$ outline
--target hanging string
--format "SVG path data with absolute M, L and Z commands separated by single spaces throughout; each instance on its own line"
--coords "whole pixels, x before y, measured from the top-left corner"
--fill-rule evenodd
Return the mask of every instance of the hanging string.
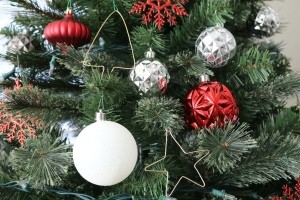
M 67 8 L 72 9 L 72 0 L 68 0 L 67 4 Z
M 50 77 L 53 73 L 55 66 L 55 62 L 56 58 L 55 55 L 52 55 L 51 61 L 49 63 L 50 68 L 49 69 L 49 75 Z
M 17 53 L 17 66 L 19 70 L 20 68 L 19 55 L 18 51 Z
M 114 1 L 111 3 L 113 3 L 113 7 L 115 11 L 119 9 L 117 7 L 115 1 L 116 0 L 112 0 Z
M 104 111 L 104 96 L 102 91 L 102 94 L 100 98 L 98 106 L 98 110 L 100 110 Z
M 133 47 L 130 37 L 129 31 L 124 18 L 120 12 L 118 10 L 114 0 L 113 1 L 113 3 L 114 11 L 108 15 L 108 16 L 104 21 L 100 27 L 93 40 L 88 50 L 85 55 L 83 62 L 82 60 L 83 66 L 95 67 L 102 68 L 102 72 L 101 77 L 102 79 L 105 69 L 105 67 L 101 65 L 95 65 L 87 64 L 87 58 L 92 47 L 97 38 L 101 31 L 104 26 L 113 14 L 117 13 L 120 16 L 125 27 L 126 33 L 128 37 L 129 43 L 131 50 L 133 62 L 133 66 L 135 66 L 136 61 L 135 60 L 134 54 Z M 131 68 L 117 67 L 113 67 L 111 71 L 112 73 L 114 70 L 115 69 L 133 69 Z
M 72 12 L 72 0 L 68 0 L 67 5 L 66 15 L 67 14 L 71 14 Z

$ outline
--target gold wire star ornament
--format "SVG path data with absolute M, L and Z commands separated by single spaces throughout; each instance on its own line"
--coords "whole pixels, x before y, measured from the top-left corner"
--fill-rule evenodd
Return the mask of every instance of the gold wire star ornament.
M 165 139 L 165 145 L 164 156 L 160 159 L 148 165 L 143 169 L 148 172 L 164 173 L 166 176 L 165 195 L 167 197 L 171 197 L 171 195 L 172 195 L 179 184 L 181 180 L 185 179 L 190 182 L 201 188 L 205 187 L 205 182 L 202 177 L 199 171 L 196 166 L 200 162 L 209 154 L 209 150 L 200 150 L 188 152 L 185 151 L 176 139 L 171 130 L 166 130 Z M 186 155 L 196 153 L 204 153 L 204 155 L 193 164 L 194 168 L 196 171 L 202 183 L 199 183 L 185 176 L 181 176 L 176 183 L 174 187 L 168 195 L 169 173 L 166 169 L 160 170 L 149 169 L 150 167 L 159 163 L 165 159 L 166 159 L 167 155 L 168 138 L 169 134 L 171 137 L 179 147 L 184 154 Z
M 103 77 L 105 70 L 105 66 L 101 65 L 99 65 L 89 64 L 87 61 L 88 56 L 90 51 L 93 46 L 93 45 L 101 31 L 104 26 L 113 14 L 118 14 L 122 20 L 123 23 L 128 37 L 129 43 L 131 50 L 133 62 L 133 65 L 134 67 L 136 62 L 134 54 L 133 47 L 130 36 L 128 27 L 125 20 L 123 16 L 118 10 L 115 4 L 114 0 L 113 1 L 114 12 L 113 10 L 104 21 L 100 27 L 93 40 L 84 57 L 83 61 L 81 61 L 82 65 L 85 67 L 90 67 L 102 69 L 101 78 Z M 131 70 L 133 68 L 118 67 L 116 66 L 112 68 L 111 73 L 116 69 L 117 69 Z

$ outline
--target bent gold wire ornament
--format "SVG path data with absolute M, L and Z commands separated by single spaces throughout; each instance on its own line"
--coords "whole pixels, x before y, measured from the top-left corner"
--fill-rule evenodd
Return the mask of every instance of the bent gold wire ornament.
M 128 37 L 129 43 L 131 50 L 133 62 L 133 65 L 134 67 L 136 62 L 133 50 L 133 46 L 131 41 L 129 31 L 125 20 L 123 16 L 118 10 L 113 1 L 114 11 L 109 14 L 100 27 L 93 40 L 84 57 L 83 61 L 81 61 L 84 67 L 89 67 L 100 68 L 102 69 L 101 78 L 103 77 L 105 71 L 105 67 L 102 65 L 92 65 L 86 62 L 90 51 L 93 45 L 101 31 L 103 27 L 114 13 L 118 14 L 122 20 L 123 23 L 125 27 L 126 33 Z M 120 69 L 129 70 L 133 68 L 117 67 L 113 67 L 111 71 L 111 73 L 116 69 Z
M 209 153 L 209 150 L 203 149 L 204 150 L 199 150 L 188 152 L 185 151 L 176 139 L 171 130 L 166 130 L 165 139 L 165 145 L 164 156 L 160 159 L 148 165 L 144 168 L 145 171 L 150 172 L 162 173 L 166 175 L 165 195 L 167 197 L 171 197 L 171 196 L 174 192 L 178 186 L 180 182 L 184 179 L 196 185 L 197 186 L 202 188 L 205 187 L 205 182 L 202 177 L 198 169 L 197 168 L 197 164 L 201 162 Z M 201 181 L 201 183 L 199 183 L 185 176 L 181 176 L 178 180 L 173 188 L 169 194 L 168 195 L 169 186 L 168 188 L 169 180 L 169 173 L 166 169 L 160 170 L 149 169 L 153 166 L 159 163 L 165 159 L 166 159 L 167 155 L 168 138 L 169 134 L 171 137 L 175 142 L 181 150 L 185 155 L 196 153 L 204 153 L 202 157 L 195 162 L 193 166 L 197 173 Z

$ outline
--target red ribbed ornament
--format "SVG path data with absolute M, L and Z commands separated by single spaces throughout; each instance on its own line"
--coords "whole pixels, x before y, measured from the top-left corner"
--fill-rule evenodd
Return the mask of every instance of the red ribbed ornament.
M 47 40 L 52 44 L 55 45 L 59 43 L 68 45 L 69 46 L 73 46 L 76 48 L 82 46 L 90 42 L 91 37 L 91 33 L 88 27 L 84 24 L 74 19 L 71 13 L 72 12 L 67 12 L 67 13 L 63 19 L 51 22 L 44 29 L 44 35 Z
M 238 114 L 239 110 L 235 99 L 230 90 L 224 85 L 218 82 L 206 81 L 200 83 L 189 92 L 188 93 L 185 99 L 186 123 L 193 129 L 208 127 L 208 128 L 212 127 L 216 125 L 222 127 L 226 121 L 236 121 L 238 118 Z

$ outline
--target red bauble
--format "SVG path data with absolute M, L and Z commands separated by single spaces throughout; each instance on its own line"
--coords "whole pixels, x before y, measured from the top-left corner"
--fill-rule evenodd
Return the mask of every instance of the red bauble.
M 59 20 L 49 23 L 44 29 L 44 35 L 47 40 L 52 44 L 55 45 L 59 43 L 68 45 L 69 46 L 73 46 L 76 48 L 82 46 L 86 44 L 90 41 L 91 37 L 91 32 L 87 26 L 78 21 L 74 19 L 73 18 L 71 13 L 67 13 L 64 18 L 64 19 Z
M 187 95 L 185 99 L 185 109 L 187 114 L 185 119 L 187 124 L 194 129 L 206 127 L 211 127 L 215 125 L 223 126 L 226 121 L 236 121 L 238 117 L 238 112 L 239 112 L 236 101 L 234 97 L 228 88 L 224 85 L 218 82 L 214 82 L 206 81 L 207 82 L 202 82 L 190 91 Z

